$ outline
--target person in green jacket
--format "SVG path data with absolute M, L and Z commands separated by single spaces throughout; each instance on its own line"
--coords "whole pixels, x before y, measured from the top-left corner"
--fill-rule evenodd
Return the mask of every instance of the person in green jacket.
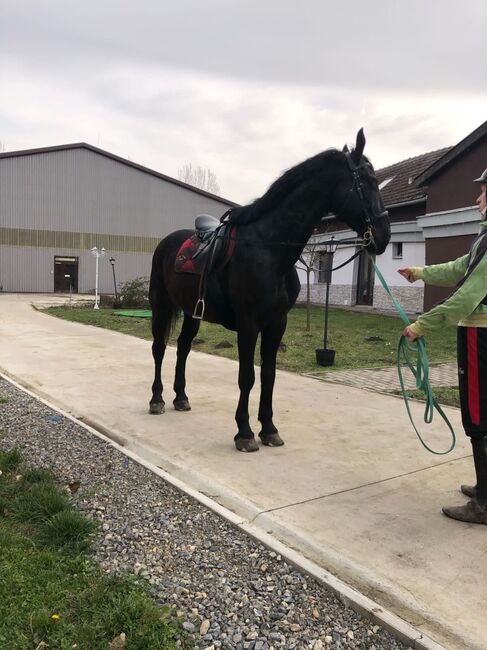
M 410 282 L 421 279 L 427 284 L 454 287 L 453 291 L 447 299 L 419 317 L 416 322 L 405 328 L 404 334 L 411 342 L 447 325 L 457 325 L 457 355 L 462 422 L 467 436 L 471 438 L 476 476 L 476 486 L 461 485 L 461 491 L 472 500 L 463 506 L 443 507 L 443 513 L 449 517 L 466 522 L 487 524 L 487 169 L 473 182 L 480 185 L 480 194 L 477 200 L 481 217 L 480 232 L 473 242 L 468 254 L 448 263 L 419 267 L 402 268 L 397 271 Z

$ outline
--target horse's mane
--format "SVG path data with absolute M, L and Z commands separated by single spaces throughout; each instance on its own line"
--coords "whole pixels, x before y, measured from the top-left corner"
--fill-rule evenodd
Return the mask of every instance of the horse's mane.
M 247 205 L 232 209 L 229 215 L 229 222 L 240 224 L 246 224 L 257 220 L 277 206 L 286 198 L 307 182 L 317 173 L 323 171 L 323 165 L 328 159 L 332 159 L 341 152 L 336 149 L 328 149 L 308 159 L 289 169 L 273 183 L 262 197 L 256 199 L 251 203 Z

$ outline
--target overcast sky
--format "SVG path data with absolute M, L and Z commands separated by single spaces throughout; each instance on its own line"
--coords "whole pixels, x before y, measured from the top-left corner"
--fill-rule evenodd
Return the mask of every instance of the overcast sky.
M 173 176 L 186 163 L 208 167 L 216 174 L 224 197 L 244 203 L 260 195 L 283 170 L 324 149 L 354 141 L 357 129 L 364 125 L 367 142 L 366 150 L 376 168 L 431 150 L 454 144 L 487 119 L 486 51 L 487 3 L 483 0 L 346 0 L 139 0 L 132 2 L 113 0 L 0 0 L 0 147 L 6 151 L 84 141 Z

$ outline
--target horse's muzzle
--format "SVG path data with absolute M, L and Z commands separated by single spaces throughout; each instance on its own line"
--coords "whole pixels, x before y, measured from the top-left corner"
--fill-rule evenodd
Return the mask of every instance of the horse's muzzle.
M 373 216 L 371 229 L 372 233 L 371 241 L 365 246 L 373 248 L 374 252 L 379 255 L 384 252 L 390 240 L 391 231 L 390 229 L 389 214 L 387 210 L 385 210 L 380 213 Z

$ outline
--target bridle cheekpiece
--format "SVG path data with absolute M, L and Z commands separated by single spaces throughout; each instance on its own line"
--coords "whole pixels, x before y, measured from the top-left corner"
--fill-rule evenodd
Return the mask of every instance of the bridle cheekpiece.
M 357 165 L 354 161 L 350 152 L 345 152 L 345 156 L 347 161 L 348 166 L 352 175 L 352 184 L 350 190 L 350 194 L 356 192 L 362 205 L 364 217 L 365 217 L 366 228 L 362 237 L 362 245 L 365 247 L 374 241 L 373 234 L 373 228 L 374 220 L 386 217 L 388 214 L 387 210 L 378 215 L 375 215 L 368 201 L 367 201 L 361 177 L 358 170 L 366 166 L 362 164 Z M 349 201 L 347 200 L 344 205 Z

